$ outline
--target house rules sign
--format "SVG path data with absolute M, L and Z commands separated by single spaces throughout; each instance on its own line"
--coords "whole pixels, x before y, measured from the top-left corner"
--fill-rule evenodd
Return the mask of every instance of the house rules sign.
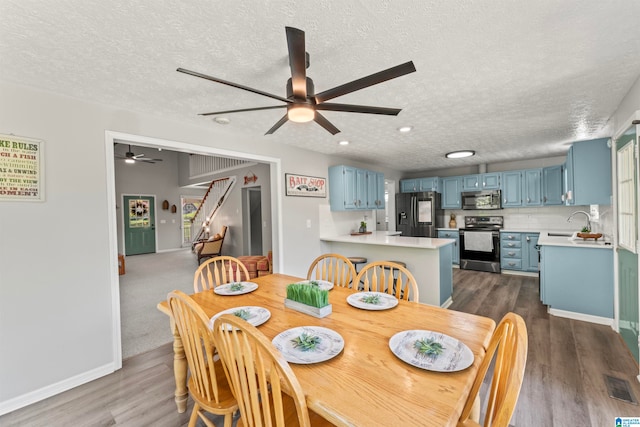
M 44 201 L 44 149 L 42 141 L 28 138 L 0 134 L 0 201 Z

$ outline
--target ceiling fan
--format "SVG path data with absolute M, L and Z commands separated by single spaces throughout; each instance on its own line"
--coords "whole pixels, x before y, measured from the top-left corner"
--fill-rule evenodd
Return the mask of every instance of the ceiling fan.
M 121 159 L 125 159 L 125 162 L 129 163 L 142 162 L 150 163 L 154 163 L 162 161 L 162 159 L 145 158 L 145 154 L 141 154 L 135 155 L 131 150 L 131 146 L 130 144 L 128 150 L 124 156 L 116 153 L 114 157 Z
M 178 67 L 177 71 L 251 92 L 284 102 L 286 104 L 281 105 L 203 113 L 199 115 L 206 116 L 241 112 L 287 108 L 287 113 L 264 134 L 272 134 L 286 122 L 290 120 L 296 122 L 308 122 L 313 120 L 333 135 L 341 131 L 325 118 L 319 111 L 334 111 L 389 115 L 397 115 L 402 109 L 370 106 L 330 103 L 325 101 L 389 80 L 417 71 L 412 61 L 384 70 L 316 94 L 313 82 L 306 74 L 306 69 L 309 65 L 309 55 L 305 49 L 305 35 L 304 31 L 291 27 L 285 27 L 288 47 L 289 61 L 292 76 L 286 83 L 286 98 L 249 87 Z

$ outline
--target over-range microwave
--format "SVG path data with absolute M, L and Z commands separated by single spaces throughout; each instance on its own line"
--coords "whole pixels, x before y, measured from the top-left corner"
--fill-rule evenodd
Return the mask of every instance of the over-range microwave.
M 482 210 L 501 209 L 501 190 L 492 190 L 490 191 L 479 191 L 463 192 L 461 193 L 462 201 L 462 209 L 469 210 Z

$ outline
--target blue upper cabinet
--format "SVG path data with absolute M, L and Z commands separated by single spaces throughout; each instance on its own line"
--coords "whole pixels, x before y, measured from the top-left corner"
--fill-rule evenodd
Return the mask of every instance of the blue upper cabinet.
M 415 192 L 418 191 L 418 179 L 404 179 L 400 181 L 400 192 L 403 193 Z
M 422 178 L 404 179 L 400 181 L 400 192 L 404 193 L 413 192 L 435 191 L 439 192 L 439 177 L 425 177 L 427 178 Z
M 543 168 L 542 185 L 542 197 L 543 205 L 563 205 L 563 172 L 564 168 L 563 165 L 557 165 Z
M 462 181 L 462 177 L 458 176 L 456 177 L 447 177 L 441 179 L 441 186 L 442 190 L 441 205 L 443 209 L 461 209 L 461 197 Z
M 607 205 L 611 204 L 612 189 L 611 172 L 611 151 L 608 146 L 609 142 L 608 138 L 578 142 L 572 145 L 567 155 L 565 175 L 565 204 L 570 205 L 588 205 L 592 204 Z
M 502 207 L 518 207 L 522 206 L 522 171 L 510 171 L 502 173 Z
M 469 175 L 462 176 L 462 191 L 468 191 L 491 190 L 500 189 L 501 177 L 502 174 L 499 172 L 494 173 L 490 173 Z
M 329 168 L 329 189 L 330 207 L 332 211 L 358 210 L 375 209 L 384 208 L 384 175 L 379 173 L 342 165 L 340 166 L 334 166 Z
M 542 188 L 542 168 L 536 169 L 523 170 L 523 199 L 522 206 L 542 206 L 542 196 L 541 192 Z

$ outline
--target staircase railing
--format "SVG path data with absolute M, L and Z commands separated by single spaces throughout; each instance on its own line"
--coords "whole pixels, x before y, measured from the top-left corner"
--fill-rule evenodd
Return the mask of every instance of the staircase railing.
M 215 180 L 212 181 L 204 196 L 202 201 L 191 221 L 191 227 L 193 231 L 192 236 L 192 243 L 204 238 L 209 231 L 209 226 L 220 208 L 223 204 L 227 195 L 236 183 L 236 177 L 232 176 Z

